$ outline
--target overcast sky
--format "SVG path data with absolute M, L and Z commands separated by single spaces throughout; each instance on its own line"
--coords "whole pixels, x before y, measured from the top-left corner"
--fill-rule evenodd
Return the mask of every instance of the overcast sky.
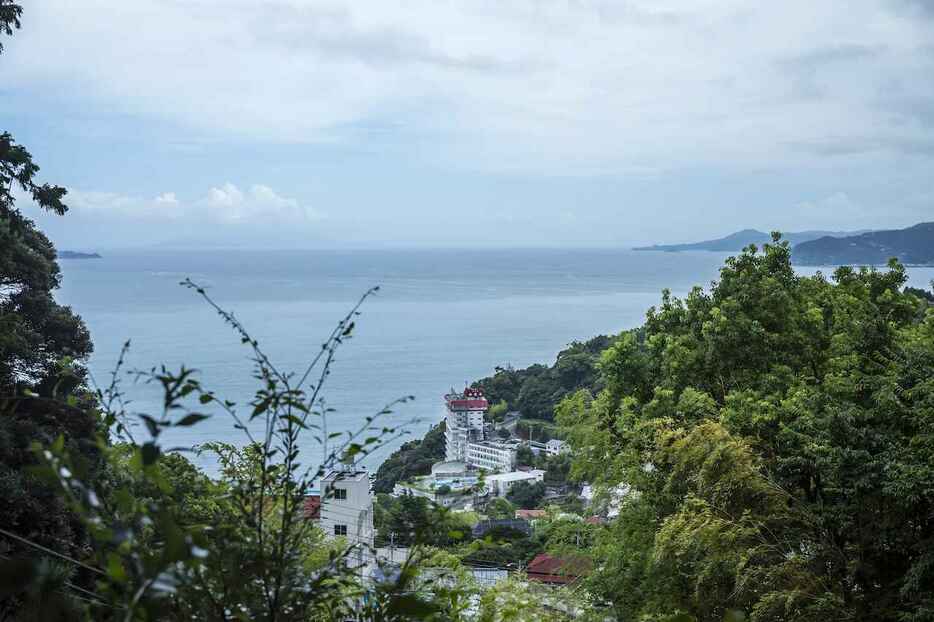
M 934 0 L 690 0 L 358 0 L 332 3 L 297 0 L 38 0 L 26 2 L 22 30 L 6 42 L 0 61 L 0 125 L 31 150 L 41 166 L 43 179 L 68 186 L 71 210 L 65 218 L 41 217 L 40 222 L 61 248 L 90 249 L 129 246 L 239 245 L 260 247 L 407 246 L 601 246 L 711 238 L 745 227 L 792 230 L 902 227 L 934 218 Z

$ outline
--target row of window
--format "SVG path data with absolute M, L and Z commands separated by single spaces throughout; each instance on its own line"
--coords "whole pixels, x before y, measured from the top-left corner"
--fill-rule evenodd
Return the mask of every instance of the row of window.
M 347 489 L 334 487 L 327 490 L 325 494 L 326 500 L 347 500 Z

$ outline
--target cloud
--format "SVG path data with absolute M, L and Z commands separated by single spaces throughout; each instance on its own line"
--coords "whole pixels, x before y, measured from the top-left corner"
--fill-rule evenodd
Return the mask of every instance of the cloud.
M 24 29 L 4 59 L 5 88 L 77 97 L 91 109 L 106 106 L 143 119 L 176 122 L 190 134 L 216 139 L 281 143 L 342 143 L 365 149 L 382 148 L 442 165 L 500 171 L 588 174 L 707 165 L 737 169 L 810 163 L 825 156 L 819 151 L 795 149 L 798 144 L 822 144 L 838 136 L 869 140 L 898 138 L 906 129 L 891 126 L 895 103 L 885 95 L 897 86 L 906 101 L 927 101 L 934 56 L 923 52 L 934 43 L 930 22 L 921 18 L 921 0 L 788 1 L 780 3 L 749 3 L 738 0 L 634 0 L 624 3 L 601 0 L 475 3 L 396 0 L 374 3 L 290 0 L 171 1 L 137 0 L 115 12 L 106 0 L 48 0 L 31 7 Z M 387 128 L 377 146 L 365 127 Z M 933 137 L 934 128 L 917 125 L 919 141 Z
M 259 184 L 252 185 L 245 192 L 229 181 L 221 185 L 209 188 L 205 196 L 189 201 L 180 201 L 174 192 L 164 192 L 151 199 L 107 192 L 84 191 L 77 189 L 70 189 L 66 199 L 73 217 L 100 217 L 140 223 L 169 223 L 200 224 L 293 226 L 305 224 L 324 218 L 322 213 L 300 203 L 295 199 L 281 196 L 268 186 Z

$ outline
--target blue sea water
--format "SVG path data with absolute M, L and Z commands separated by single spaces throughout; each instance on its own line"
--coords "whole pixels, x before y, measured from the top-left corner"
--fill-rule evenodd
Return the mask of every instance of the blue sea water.
M 410 434 L 368 455 L 363 462 L 373 469 L 405 439 L 419 437 L 442 416 L 442 395 L 449 389 L 490 374 L 497 365 L 523 366 L 550 362 L 568 343 L 637 326 L 665 287 L 680 296 L 696 284 L 708 286 L 727 255 L 707 252 L 664 253 L 618 250 L 387 250 L 383 251 L 204 251 L 112 252 L 97 260 L 61 260 L 64 277 L 58 298 L 84 317 L 96 347 L 89 366 L 96 381 L 105 385 L 125 340 L 133 342 L 127 360 L 127 369 L 146 369 L 163 364 L 196 368 L 204 385 L 244 409 L 256 388 L 248 349 L 203 300 L 178 284 L 187 277 L 204 286 L 219 305 L 236 313 L 281 370 L 301 371 L 320 348 L 323 339 L 366 289 L 379 284 L 380 292 L 365 303 L 353 338 L 341 349 L 325 388 L 329 431 L 354 430 L 389 401 L 407 394 L 416 398 L 380 420 L 381 425 L 405 427 Z M 193 427 L 175 430 L 166 440 L 168 445 L 192 446 L 209 441 L 244 442 L 228 415 L 211 411 L 211 418 Z M 162 395 L 153 387 L 124 378 L 124 387 L 135 412 L 160 412 Z M 934 268 L 910 268 L 911 284 L 926 287 L 934 276 Z M 309 435 L 305 438 L 306 462 L 320 460 L 321 449 Z M 200 458 L 201 465 L 212 471 L 211 460 Z

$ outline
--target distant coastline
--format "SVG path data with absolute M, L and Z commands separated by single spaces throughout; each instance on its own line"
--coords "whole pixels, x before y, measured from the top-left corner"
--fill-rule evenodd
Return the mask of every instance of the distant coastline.
M 88 253 L 66 250 L 58 252 L 57 257 L 60 259 L 97 259 L 101 258 L 101 255 L 95 252 Z
M 691 243 L 673 244 L 658 244 L 649 246 L 635 247 L 634 251 L 656 251 L 671 252 L 694 251 L 698 250 L 716 252 L 739 252 L 751 244 L 761 245 L 771 242 L 771 233 L 753 229 L 745 229 L 720 238 Z M 813 230 L 807 231 L 783 233 L 783 238 L 794 246 L 806 242 L 826 237 L 837 238 L 846 237 L 866 233 L 866 231 L 854 231 L 846 232 Z

